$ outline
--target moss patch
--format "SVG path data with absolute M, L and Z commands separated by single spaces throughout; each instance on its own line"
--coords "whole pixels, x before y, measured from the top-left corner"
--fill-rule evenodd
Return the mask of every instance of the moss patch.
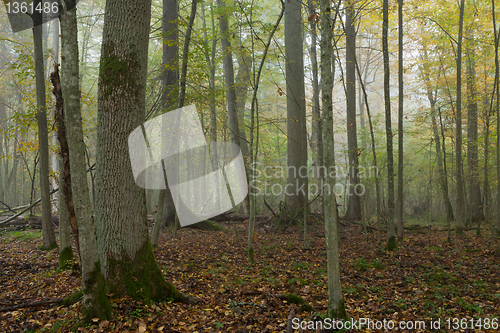
M 162 301 L 172 299 L 175 301 L 185 301 L 185 297 L 170 283 L 166 281 L 154 258 L 153 251 L 149 241 L 146 241 L 142 248 L 136 253 L 136 257 L 132 260 L 125 252 L 122 256 L 122 260 L 109 259 L 109 273 L 106 282 L 109 292 L 118 298 L 127 295 L 136 300 L 146 301 L 148 303 L 152 301 Z
M 137 70 L 141 67 L 136 54 L 132 53 L 119 57 L 116 54 L 114 44 L 111 42 L 103 46 L 103 53 L 101 58 L 99 78 L 102 84 L 103 98 L 105 99 L 112 95 L 113 95 L 117 98 L 127 97 L 131 95 L 138 99 L 140 92 L 139 86 L 136 82 L 137 80 Z
M 60 251 L 59 254 L 59 269 L 68 269 L 72 267 L 74 256 L 71 246 L 68 246 Z
M 314 311 L 314 308 L 301 297 L 297 295 L 293 294 L 286 293 L 279 296 L 279 298 L 288 302 L 288 303 L 301 305 L 300 310 L 303 311 Z
M 202 221 L 193 225 L 194 228 L 196 228 L 207 231 L 228 231 L 230 230 L 222 226 L 215 222 L 208 220 L 204 220 L 206 221 Z
M 83 295 L 83 291 L 81 290 L 71 295 L 64 298 L 62 302 L 62 305 L 67 306 L 74 304 L 78 302 L 82 299 Z

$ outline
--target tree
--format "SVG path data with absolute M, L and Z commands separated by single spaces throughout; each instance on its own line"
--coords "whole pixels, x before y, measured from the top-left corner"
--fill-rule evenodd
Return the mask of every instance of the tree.
M 320 92 L 318 76 L 317 47 L 317 27 L 319 19 L 315 6 L 312 0 L 308 0 L 310 32 L 311 41 L 310 50 L 310 55 L 312 70 L 312 84 L 313 88 L 312 109 L 312 122 L 311 145 L 313 153 L 313 162 L 318 171 L 323 165 L 323 148 L 322 133 L 320 107 Z M 320 176 L 318 173 L 318 179 Z
M 149 240 L 145 201 L 145 192 L 135 184 L 127 146 L 129 133 L 144 121 L 148 47 L 151 12 L 151 1 L 135 0 L 124 3 L 118 0 L 108 0 L 106 3 L 99 74 L 98 95 L 97 149 L 96 158 L 96 204 L 95 211 L 98 248 L 101 269 L 108 291 L 116 297 L 128 295 L 136 299 L 153 300 L 163 300 L 169 298 L 179 301 L 185 299 L 164 277 L 155 260 Z
M 42 12 L 35 11 L 32 15 L 33 25 L 34 54 L 35 62 L 36 89 L 37 111 L 36 115 L 38 127 L 38 138 L 40 161 L 40 181 L 42 205 L 42 224 L 43 246 L 46 249 L 51 249 L 57 247 L 52 218 L 50 196 L 49 163 L 48 129 L 47 124 L 45 83 L 44 76 L 44 67 L 42 37 Z M 42 0 L 37 0 L 32 4 L 36 7 L 41 6 Z
M 219 19 L 221 36 L 221 44 L 223 55 L 223 59 L 224 75 L 226 91 L 226 98 L 228 109 L 228 125 L 230 133 L 231 142 L 239 147 L 240 145 L 240 138 L 237 109 L 236 94 L 234 79 L 234 73 L 232 52 L 231 49 L 229 25 L 227 15 L 227 9 L 224 4 L 223 0 L 217 0 L 217 4 L 221 13 Z M 233 158 L 236 157 L 239 152 L 235 151 L 232 151 Z
M 336 198 L 334 189 L 335 187 L 335 178 L 328 173 L 323 176 L 323 184 L 325 227 L 325 233 L 327 253 L 328 287 L 328 304 L 327 317 L 333 319 L 347 319 L 341 286 L 340 273 L 338 235 L 338 227 L 339 223 Z M 330 1 L 326 0 L 320 0 L 321 24 L 321 64 L 322 112 L 322 119 L 324 151 L 324 163 L 327 170 L 335 167 L 334 133 L 333 130 L 333 112 L 332 97 L 333 83 L 331 70 L 332 48 L 332 30 L 330 14 L 331 12 Z
M 464 222 L 464 196 L 463 189 L 462 166 L 462 97 L 462 51 L 463 29 L 464 12 L 465 0 L 460 0 L 459 32 L 457 46 L 457 54 L 456 58 L 457 72 L 456 84 L 457 88 L 456 97 L 456 136 L 455 140 L 456 154 L 456 192 L 456 211 L 455 215 L 456 221 L 456 234 L 461 235 L 463 234 Z
M 307 150 L 305 98 L 303 52 L 303 40 L 301 6 L 301 1 L 297 0 L 291 0 L 285 2 L 285 45 L 286 79 L 287 115 L 287 162 L 288 166 L 286 200 L 286 207 L 291 210 L 302 209 L 308 198 L 307 163 Z
M 169 111 L 176 107 L 179 89 L 178 88 L 178 21 L 178 4 L 177 0 L 163 0 L 162 32 L 163 40 L 162 56 L 163 74 L 162 80 L 163 82 L 163 89 L 161 99 L 164 111 Z M 154 248 L 158 245 L 159 234 L 162 224 L 171 225 L 175 224 L 175 217 L 176 211 L 171 192 L 168 187 L 159 191 L 157 210 L 154 228 L 151 237 L 151 243 Z M 167 214 L 164 216 L 165 209 Z
M 398 239 L 402 241 L 404 224 L 403 220 L 404 206 L 403 179 L 404 166 L 403 125 L 404 97 L 403 74 L 404 70 L 403 65 L 403 0 L 398 0 L 398 87 L 399 91 L 398 102 L 398 222 Z
M 500 126 L 497 125 L 500 124 L 500 73 L 499 50 L 499 44 L 500 38 L 496 23 L 495 1 L 492 0 L 492 17 L 494 34 L 495 54 L 495 84 L 496 92 L 493 93 L 493 96 L 496 95 L 496 104 L 497 126 L 496 135 L 497 133 L 497 150 L 496 148 L 497 158 L 496 160 L 497 164 L 497 228 L 496 232 L 498 237 L 500 238 L 500 197 L 498 193 L 500 193 Z
M 383 21 L 382 44 L 384 64 L 384 91 L 385 113 L 386 140 L 387 144 L 387 155 L 388 199 L 388 235 L 387 250 L 393 250 L 397 248 L 395 233 L 394 208 L 395 208 L 394 199 L 394 172 L 393 149 L 392 127 L 391 112 L 390 87 L 390 70 L 388 44 L 389 9 L 388 0 L 383 0 Z
M 476 82 L 475 61 L 475 49 L 473 41 L 473 35 L 469 33 L 467 47 L 466 46 L 467 61 L 466 65 L 467 87 L 467 161 L 469 176 L 469 223 L 479 222 L 485 218 L 482 212 L 481 192 L 479 182 L 478 139 L 478 111 Z
M 347 213 L 346 218 L 352 221 L 356 221 L 361 219 L 361 203 L 358 186 L 359 182 L 358 174 L 359 168 L 358 158 L 359 154 L 357 138 L 356 103 L 356 35 L 354 1 L 350 0 L 346 2 L 346 22 L 345 26 L 346 40 L 346 98 L 347 120 L 347 131 L 350 181 Z
M 97 242 L 88 187 L 85 160 L 85 149 L 80 102 L 81 95 L 79 81 L 79 70 L 76 7 L 66 0 L 61 4 L 65 14 L 60 16 L 61 32 L 62 81 L 65 113 L 66 133 L 69 151 L 69 167 L 71 171 L 71 192 L 78 229 L 77 235 L 80 241 L 76 243 L 79 247 L 80 261 L 82 271 L 83 301 L 82 314 L 87 321 L 96 317 L 103 319 L 111 316 L 111 306 L 107 298 L 103 279 L 101 273 L 97 249 Z M 66 9 L 72 7 L 71 11 Z

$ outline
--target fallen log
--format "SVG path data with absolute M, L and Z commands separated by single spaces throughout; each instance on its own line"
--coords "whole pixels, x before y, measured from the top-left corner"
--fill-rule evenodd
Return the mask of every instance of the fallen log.
M 0 312 L 4 312 L 16 310 L 22 308 L 35 307 L 50 304 L 58 303 L 62 303 L 63 299 L 64 298 L 59 298 L 55 299 L 47 300 L 27 303 L 14 305 L 8 307 L 0 308 Z
M 242 222 L 249 220 L 249 215 L 241 214 L 224 214 L 226 215 L 221 215 L 211 218 L 211 220 L 219 222 L 233 221 L 237 221 Z M 269 217 L 273 217 L 272 216 L 266 215 L 257 215 L 255 220 L 261 221 L 269 219 Z
M 4 221 L 0 222 L 0 226 L 1 225 L 5 224 L 13 220 L 36 205 L 41 202 L 41 198 L 30 205 L 26 208 L 20 211 L 20 212 Z M 50 192 L 50 196 L 51 195 L 55 193 L 60 189 L 58 187 Z

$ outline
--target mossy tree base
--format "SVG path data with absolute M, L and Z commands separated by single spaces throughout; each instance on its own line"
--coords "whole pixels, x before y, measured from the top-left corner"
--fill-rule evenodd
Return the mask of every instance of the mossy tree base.
M 396 237 L 394 236 L 390 236 L 387 243 L 387 249 L 388 251 L 392 251 L 397 250 L 397 244 Z
M 73 251 L 70 245 L 60 251 L 59 256 L 59 269 L 68 269 L 72 267 L 75 259 Z
M 341 320 L 347 320 L 348 318 L 345 308 L 345 304 L 343 299 L 341 300 L 340 300 L 336 307 L 334 307 L 330 305 L 328 306 L 327 317 L 332 319 Z
M 132 259 L 126 254 L 122 254 L 122 260 L 109 259 L 108 268 L 109 272 L 106 277 L 106 284 L 109 293 L 113 294 L 113 297 L 119 298 L 127 295 L 138 301 L 144 301 L 148 303 L 152 301 L 159 301 L 172 300 L 180 302 L 187 302 L 186 297 L 179 292 L 171 283 L 166 281 L 154 258 L 153 251 L 149 241 L 148 240 L 136 254 L 136 258 Z
M 47 246 L 42 246 L 41 245 L 40 250 L 47 251 L 48 251 L 58 248 L 58 246 L 56 242 L 54 242 L 52 243 Z
M 83 301 L 82 314 L 85 323 L 90 323 L 93 318 L 98 318 L 101 320 L 111 319 L 112 311 L 112 307 L 108 297 L 106 287 L 101 272 L 99 261 L 95 263 L 94 269 L 88 276 L 90 277 L 85 281 L 83 281 L 84 288 L 83 293 Z

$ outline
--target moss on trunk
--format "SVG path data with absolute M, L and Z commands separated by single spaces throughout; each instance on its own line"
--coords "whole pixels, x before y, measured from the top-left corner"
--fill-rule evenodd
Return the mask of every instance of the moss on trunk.
M 345 304 L 343 299 L 338 302 L 338 303 L 335 309 L 330 305 L 329 304 L 328 310 L 327 317 L 332 319 L 343 320 L 347 320 L 348 318 L 345 308 Z
M 111 319 L 112 307 L 109 301 L 105 284 L 101 272 L 99 260 L 97 261 L 93 271 L 89 273 L 89 277 L 86 281 L 82 281 L 85 288 L 83 291 L 83 301 L 82 314 L 85 323 L 89 323 L 94 318 L 98 318 L 102 320 Z
M 394 236 L 390 236 L 387 243 L 387 250 L 390 251 L 397 250 L 397 246 L 396 237 Z
M 250 265 L 254 265 L 255 263 L 255 255 L 253 247 L 252 247 L 248 249 L 248 258 Z
M 71 268 L 73 264 L 74 254 L 70 245 L 60 251 L 59 256 L 59 269 L 67 269 Z
M 109 272 L 106 281 L 108 291 L 118 298 L 127 295 L 136 300 L 146 301 L 145 302 L 166 300 L 171 299 L 175 301 L 185 301 L 185 297 L 170 283 L 166 281 L 154 258 L 153 251 L 149 241 L 148 240 L 136 254 L 135 258 L 131 259 L 126 253 L 122 254 L 122 260 L 109 259 Z

